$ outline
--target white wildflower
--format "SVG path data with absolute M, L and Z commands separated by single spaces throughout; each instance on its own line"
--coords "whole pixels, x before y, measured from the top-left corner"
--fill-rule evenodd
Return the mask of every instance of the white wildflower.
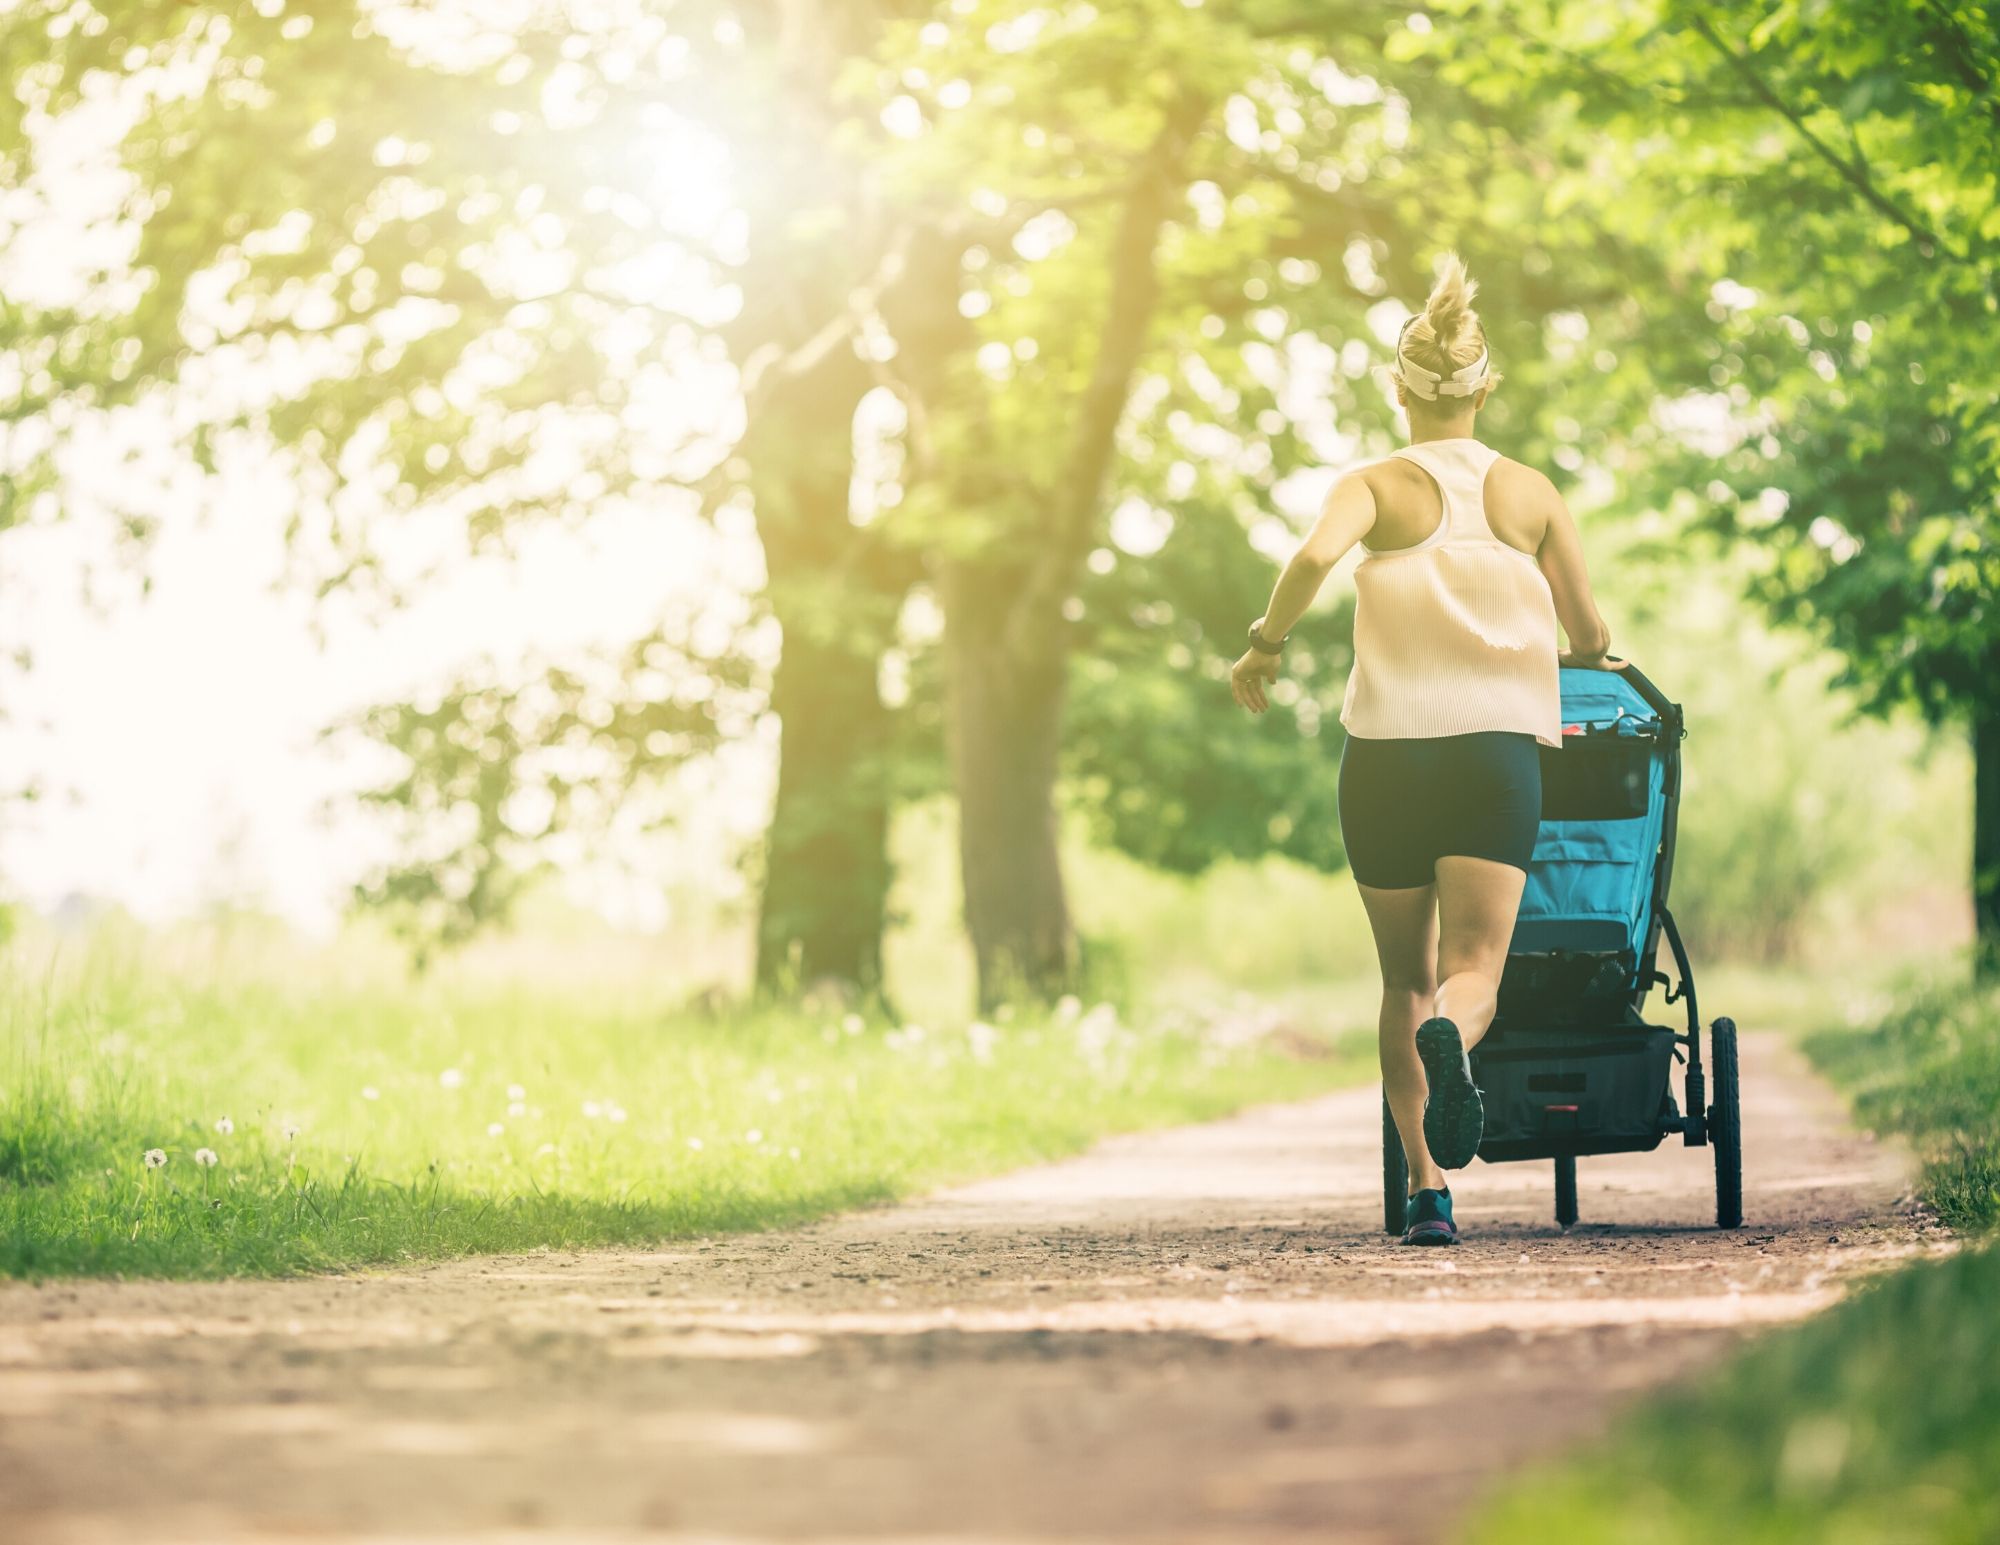
M 608 1107 L 607 1114 L 609 1120 L 614 1123 L 624 1123 L 628 1118 L 628 1113 L 623 1107 L 613 1104 Z
M 497 1121 L 489 1124 L 487 1131 L 488 1136 L 496 1138 L 502 1136 L 505 1131 L 505 1125 Z
M 553 1155 L 556 1151 L 555 1145 L 550 1142 L 544 1142 L 537 1150 L 537 1156 L 548 1156 Z
M 281 1130 L 284 1140 L 288 1143 L 295 1143 L 301 1134 L 301 1128 L 295 1121 L 288 1119 L 282 1124 Z
M 194 1162 L 202 1168 L 209 1168 L 215 1166 L 218 1162 L 218 1155 L 214 1150 L 204 1147 L 196 1150 L 193 1156 Z
M 703 1149 L 704 1145 L 703 1140 L 699 1137 L 691 1137 L 687 1139 L 687 1145 L 690 1150 L 699 1151 Z
M 587 1100 L 582 1103 L 581 1109 L 584 1116 L 588 1119 L 597 1119 L 604 1114 L 604 1108 L 601 1103 L 595 1100 Z
M 1076 1025 L 1076 1032 L 1080 1048 L 1088 1058 L 1101 1057 L 1118 1035 L 1120 1028 L 1118 1012 L 1112 1004 L 1100 1003 L 1091 1009 Z
M 1074 994 L 1064 994 L 1055 1004 L 1055 1016 L 1058 1023 L 1067 1024 L 1079 1017 L 1083 1011 L 1080 999 Z
M 153 1169 L 164 1167 L 168 1161 L 168 1157 L 164 1149 L 155 1148 L 144 1151 L 143 1162 L 146 1168 Z
M 790 1147 L 787 1151 L 789 1159 L 798 1160 L 801 1155 L 799 1147 Z
M 967 1027 L 967 1036 L 972 1056 L 980 1063 L 990 1062 L 1000 1038 L 1000 1032 L 994 1025 L 976 1019 Z
M 465 1076 L 462 1070 L 455 1068 L 449 1068 L 439 1073 L 439 1082 L 442 1087 L 448 1089 L 457 1089 L 464 1084 Z
M 744 1134 L 744 1142 L 754 1145 L 762 1143 L 764 1133 L 759 1129 L 752 1128 Z
M 525 1101 L 526 1091 L 523 1085 L 516 1083 L 508 1085 L 507 1094 L 510 1101 Z
M 374 1101 L 380 1099 L 380 1092 L 377 1087 L 371 1085 L 363 1087 L 362 1097 L 367 1100 Z
M 219 1134 L 226 1136 L 231 1135 L 234 1130 L 233 1120 L 225 1115 L 217 1120 L 214 1124 L 214 1130 Z
M 514 1100 L 508 1105 L 507 1114 L 512 1118 L 521 1118 L 527 1114 L 527 1107 L 524 1101 Z
M 860 1014 L 850 1012 L 844 1016 L 841 1026 L 844 1032 L 850 1036 L 859 1036 L 865 1028 L 865 1022 Z

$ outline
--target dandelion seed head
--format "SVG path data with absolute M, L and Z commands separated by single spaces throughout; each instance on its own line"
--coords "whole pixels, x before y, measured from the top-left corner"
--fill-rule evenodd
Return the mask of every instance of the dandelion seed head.
M 519 1099 L 510 1102 L 506 1113 L 512 1118 L 521 1118 L 527 1114 L 527 1105 Z
M 283 1123 L 281 1130 L 284 1140 L 288 1143 L 295 1142 L 301 1134 L 301 1128 L 296 1122 L 288 1120 Z
M 762 1143 L 764 1133 L 759 1129 L 752 1128 L 744 1134 L 744 1142 L 754 1145 Z
M 168 1157 L 164 1149 L 155 1148 L 144 1151 L 143 1162 L 146 1168 L 155 1169 L 164 1167 L 168 1161 Z
M 231 1135 L 235 1129 L 232 1119 L 225 1115 L 214 1122 L 214 1131 L 224 1136 Z
M 489 1124 L 487 1131 L 489 1137 L 501 1137 L 505 1131 L 504 1124 L 496 1121 Z
M 216 1165 L 219 1161 L 217 1153 L 212 1149 L 204 1147 L 196 1150 L 193 1156 L 194 1162 L 202 1168 L 210 1168 Z
M 699 1137 L 691 1137 L 687 1139 L 687 1145 L 690 1150 L 699 1151 L 703 1149 L 704 1145 L 703 1140 Z
M 363 1087 L 362 1097 L 367 1100 L 374 1101 L 380 1099 L 380 1092 L 377 1087 L 371 1085 Z
M 556 1151 L 555 1145 L 550 1142 L 545 1142 L 540 1145 L 536 1151 L 538 1156 L 546 1156 L 553 1155 Z
M 601 1102 L 594 1100 L 587 1100 L 582 1103 L 581 1109 L 584 1116 L 589 1119 L 597 1119 L 605 1113 Z
M 442 1087 L 448 1089 L 457 1089 L 464 1084 L 465 1076 L 462 1070 L 455 1068 L 450 1068 L 439 1072 L 439 1082 Z
M 510 1101 L 520 1102 L 525 1100 L 526 1094 L 525 1087 L 517 1083 L 508 1085 L 507 1092 Z
M 628 1120 L 628 1112 L 621 1106 L 613 1104 L 608 1109 L 607 1114 L 610 1121 L 614 1123 L 622 1123 Z
M 856 1036 L 861 1034 L 865 1027 L 865 1022 L 860 1014 L 851 1012 L 845 1015 L 841 1023 L 841 1027 L 848 1036 Z

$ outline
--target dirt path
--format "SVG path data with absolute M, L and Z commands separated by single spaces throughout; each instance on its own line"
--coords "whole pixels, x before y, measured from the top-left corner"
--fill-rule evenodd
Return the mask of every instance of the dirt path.
M 1455 1251 L 1403 1251 L 1379 1235 L 1376 1092 L 1371 1088 L 1210 1126 L 1119 1140 L 1081 1159 L 794 1232 L 626 1252 L 488 1260 L 415 1272 L 284 1283 L 74 1285 L 0 1288 L 0 1482 L 9 1539 L 27 1545 L 80 1541 L 412 1540 L 450 1533 L 492 1539 L 747 1541 L 1421 1541 L 1504 1469 L 1594 1431 L 1634 1391 L 1706 1365 L 1746 1328 L 1806 1314 L 1838 1294 L 1840 1277 L 1929 1246 L 1897 1200 L 1907 1182 L 1897 1153 L 1844 1130 L 1837 1105 L 1781 1043 L 1747 1047 L 1747 1227 L 1713 1232 L 1710 1154 L 1678 1147 L 1581 1166 L 1582 1225 L 1564 1236 L 1549 1223 L 1548 1165 L 1474 1166 L 1458 1187 L 1470 1241 Z M 1417 1490 L 1429 1524 L 1411 1521 L 1403 1499 Z

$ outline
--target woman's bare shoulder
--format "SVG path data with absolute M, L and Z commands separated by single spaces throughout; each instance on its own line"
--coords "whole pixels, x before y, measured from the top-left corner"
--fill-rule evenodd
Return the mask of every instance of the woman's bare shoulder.
M 1497 498 L 1529 508 L 1546 508 L 1552 503 L 1560 505 L 1562 497 L 1553 480 L 1540 470 L 1501 455 L 1488 472 L 1486 485 L 1489 498 Z
M 1355 467 L 1346 475 L 1363 478 L 1377 494 L 1426 489 L 1432 486 L 1432 478 L 1408 458 L 1391 455 Z
M 1496 535 L 1513 547 L 1533 555 L 1540 550 L 1550 530 L 1562 520 L 1565 505 L 1552 479 L 1537 469 L 1502 456 L 1490 467 L 1483 495 L 1488 523 Z

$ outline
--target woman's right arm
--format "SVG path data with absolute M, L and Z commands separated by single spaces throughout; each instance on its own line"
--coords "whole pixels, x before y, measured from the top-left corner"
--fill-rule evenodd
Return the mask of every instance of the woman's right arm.
M 1570 648 L 1560 656 L 1562 665 L 1584 668 L 1619 669 L 1625 662 L 1608 658 L 1610 631 L 1596 605 L 1589 578 L 1581 540 L 1573 517 L 1553 483 L 1543 478 L 1547 520 L 1536 560 L 1550 586 L 1556 613 Z

